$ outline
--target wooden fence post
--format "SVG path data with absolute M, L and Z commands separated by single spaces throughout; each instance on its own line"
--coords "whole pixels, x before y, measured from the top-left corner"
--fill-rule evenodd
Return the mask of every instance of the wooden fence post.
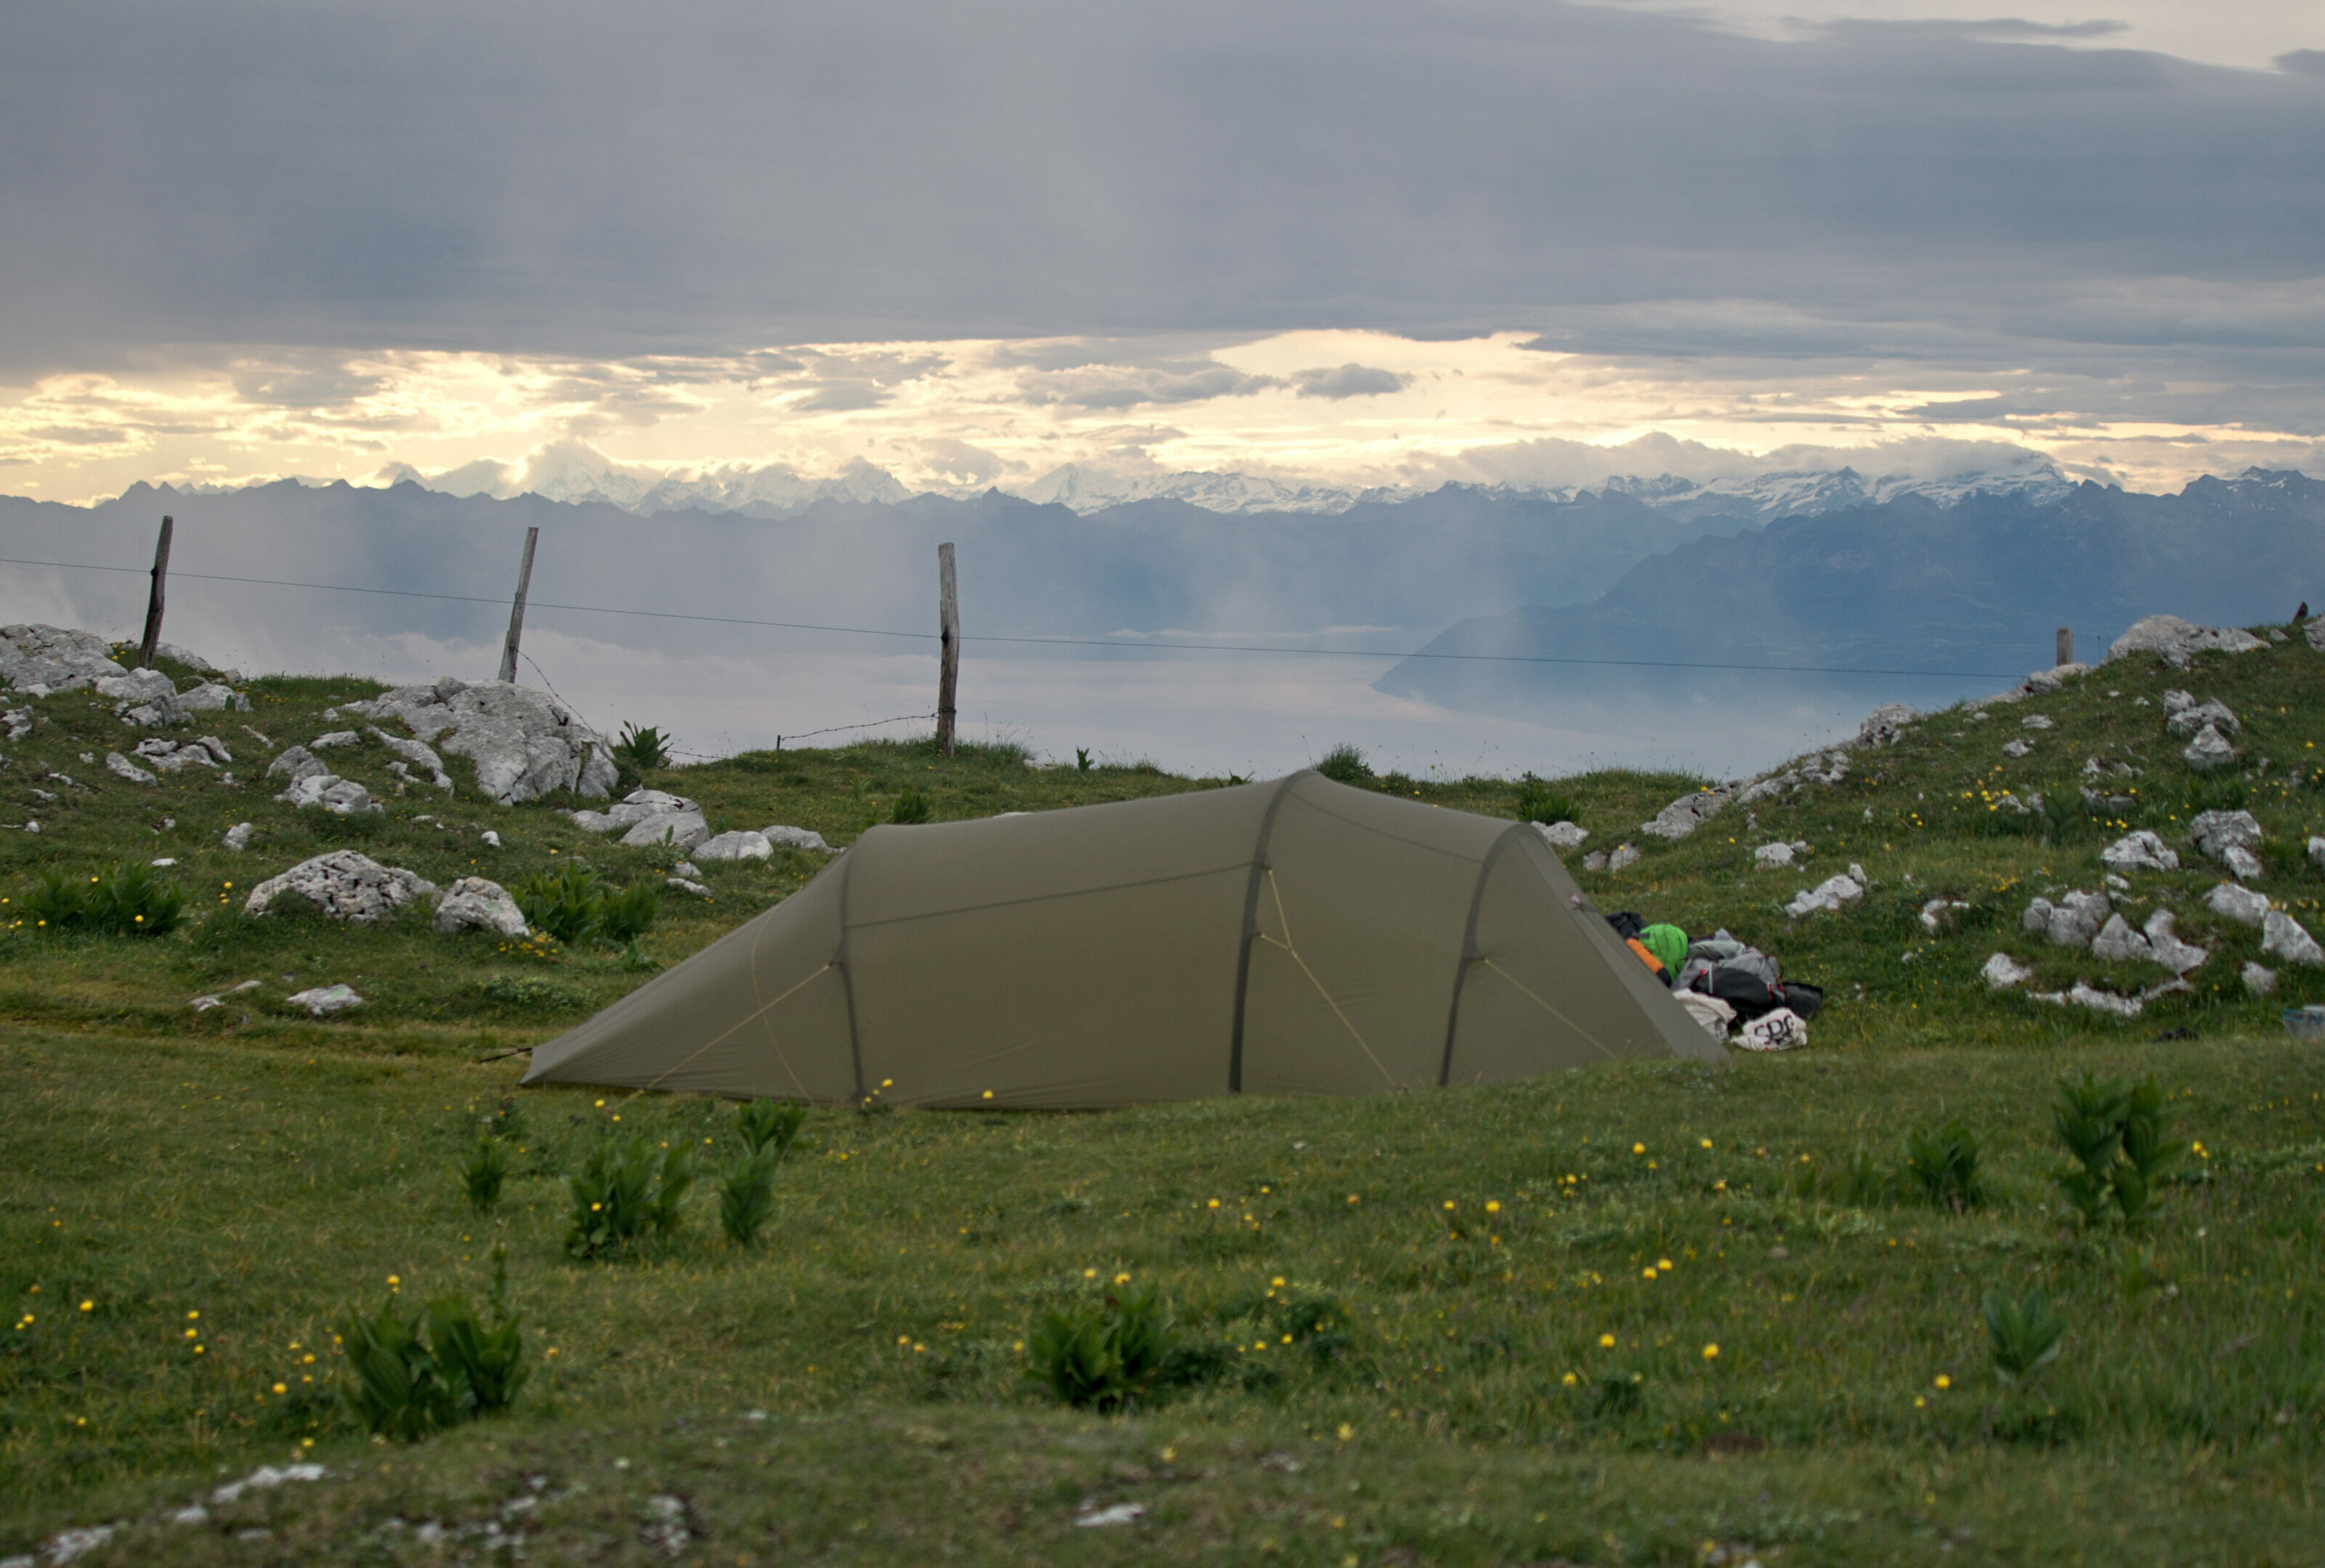
M 514 683 L 523 615 L 537 541 L 538 526 L 528 526 L 521 563 L 519 580 L 516 588 L 498 677 L 501 682 Z
M 163 617 L 166 577 L 173 532 L 173 517 L 165 515 L 161 523 L 151 580 L 150 598 L 135 668 L 151 668 L 156 656 Z
M 959 663 L 959 630 L 954 545 L 948 542 L 939 545 L 940 580 L 940 665 L 937 716 L 937 743 L 940 755 L 949 757 L 956 754 L 956 697 Z
M 2074 638 L 2071 627 L 2062 626 L 2058 628 L 2056 636 L 2056 664 L 2061 666 L 2074 663 Z

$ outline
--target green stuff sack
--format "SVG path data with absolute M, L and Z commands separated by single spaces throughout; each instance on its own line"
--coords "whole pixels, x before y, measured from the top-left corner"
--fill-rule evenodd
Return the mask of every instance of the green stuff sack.
M 1663 962 L 1667 976 L 1675 975 L 1687 958 L 1689 944 L 1688 935 L 1678 927 L 1668 924 L 1647 925 L 1639 932 L 1638 940 Z

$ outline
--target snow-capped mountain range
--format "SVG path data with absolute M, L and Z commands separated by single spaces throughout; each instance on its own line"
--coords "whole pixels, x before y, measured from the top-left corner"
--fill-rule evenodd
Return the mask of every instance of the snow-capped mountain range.
M 640 516 L 682 511 L 782 518 L 827 499 L 880 505 L 929 493 L 959 498 L 980 492 L 968 487 L 915 492 L 877 465 L 858 459 L 836 477 L 809 478 L 783 465 L 731 465 L 686 475 L 627 469 L 578 443 L 558 443 L 516 466 L 483 461 L 431 477 L 403 463 L 382 470 L 371 482 L 381 487 L 408 481 L 447 494 L 508 498 L 526 493 L 563 503 L 605 503 Z M 1597 485 L 1559 487 L 1508 485 L 1463 487 L 1487 495 L 1566 504 L 1616 495 L 1688 517 L 1717 515 L 1751 522 L 1818 515 L 1918 496 L 1947 509 L 1973 497 L 2018 494 L 2043 505 L 2071 492 L 2075 484 L 2046 461 L 1936 477 L 1866 476 L 1853 468 L 1785 470 L 1700 483 L 1680 476 L 1610 476 Z M 1439 487 L 1353 487 L 1292 481 L 1239 473 L 1121 474 L 1067 464 L 1029 483 L 997 487 L 1005 494 L 1086 515 L 1141 501 L 1172 500 L 1219 515 L 1296 514 L 1336 516 L 1359 506 L 1408 502 Z M 218 494 L 245 486 L 179 486 L 187 494 Z

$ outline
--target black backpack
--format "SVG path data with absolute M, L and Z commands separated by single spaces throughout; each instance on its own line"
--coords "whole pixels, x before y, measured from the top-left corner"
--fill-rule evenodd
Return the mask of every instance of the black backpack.
M 1608 914 L 1605 918 L 1619 939 L 1627 942 L 1637 938 L 1647 924 L 1643 917 L 1635 912 L 1625 911 Z

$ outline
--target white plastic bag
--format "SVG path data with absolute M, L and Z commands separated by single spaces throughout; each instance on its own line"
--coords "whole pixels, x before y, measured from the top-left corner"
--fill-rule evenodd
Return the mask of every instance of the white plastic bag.
M 1789 1008 L 1776 1008 L 1748 1024 L 1737 1034 L 1735 1043 L 1739 1048 L 1758 1052 L 1774 1052 L 1792 1049 L 1807 1044 L 1808 1033 L 1804 1021 Z

